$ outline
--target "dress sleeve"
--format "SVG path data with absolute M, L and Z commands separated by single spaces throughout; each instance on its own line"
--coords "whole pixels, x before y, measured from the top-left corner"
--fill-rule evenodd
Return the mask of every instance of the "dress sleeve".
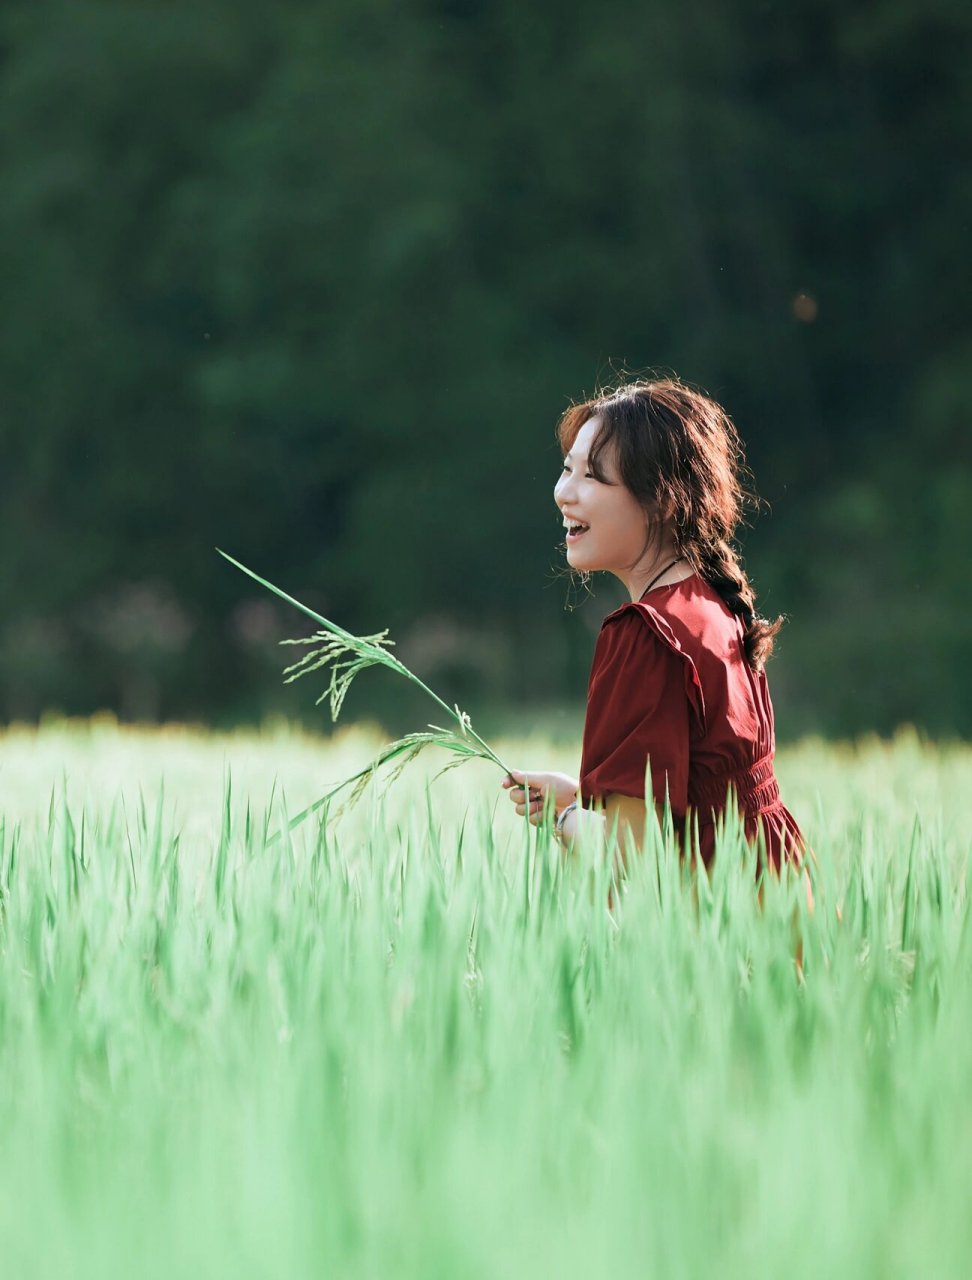
M 581 796 L 586 805 L 613 792 L 643 799 L 648 766 L 654 800 L 663 804 L 667 793 L 674 815 L 686 813 L 692 715 L 705 716 L 694 666 L 660 620 L 643 608 L 625 608 L 607 619 L 597 640 L 590 676 L 581 765 Z

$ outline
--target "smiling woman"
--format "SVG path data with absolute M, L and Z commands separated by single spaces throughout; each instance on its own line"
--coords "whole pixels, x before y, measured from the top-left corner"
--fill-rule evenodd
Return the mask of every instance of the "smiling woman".
M 649 812 L 646 783 L 651 786 L 651 812 L 669 803 L 685 854 L 697 850 L 706 866 L 714 857 L 716 826 L 730 804 L 738 807 L 748 838 L 761 844 L 771 867 L 801 862 L 806 848 L 796 821 L 782 803 L 773 768 L 775 745 L 774 718 L 764 667 L 783 619 L 767 620 L 756 615 L 755 595 L 731 541 L 748 497 L 741 480 L 745 470 L 741 443 L 729 416 L 715 401 L 674 379 L 628 383 L 568 409 L 557 429 L 565 460 L 553 494 L 565 522 L 567 563 L 578 572 L 608 571 L 625 585 L 631 600 L 605 618 L 597 641 L 590 675 L 579 780 L 543 771 L 512 771 L 503 782 L 519 812 L 537 823 L 552 808 L 559 838 L 571 842 L 580 827 L 618 823 L 641 844 Z
M 565 457 L 562 474 L 554 490 L 555 500 L 562 511 L 567 533 L 568 562 L 575 570 L 588 571 L 613 565 L 623 570 L 638 569 L 649 546 L 650 531 L 661 524 L 656 513 L 645 507 L 622 482 L 613 458 L 600 456 L 592 460 L 590 454 L 604 426 L 601 417 L 590 417 L 579 429 Z

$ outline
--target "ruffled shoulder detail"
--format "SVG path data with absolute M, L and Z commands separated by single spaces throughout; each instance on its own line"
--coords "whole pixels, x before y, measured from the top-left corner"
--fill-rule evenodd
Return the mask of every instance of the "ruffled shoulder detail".
M 604 619 L 604 625 L 630 611 L 635 611 L 642 621 L 662 643 L 680 657 L 681 661 L 686 696 L 696 718 L 700 732 L 704 734 L 706 725 L 705 704 L 701 682 L 695 662 L 685 650 L 666 619 L 650 605 L 644 602 L 626 602 Z

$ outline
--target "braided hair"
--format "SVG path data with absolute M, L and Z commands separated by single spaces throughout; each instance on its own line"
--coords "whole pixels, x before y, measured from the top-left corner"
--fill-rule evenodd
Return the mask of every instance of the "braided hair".
M 760 671 L 771 653 L 784 618 L 764 619 L 757 614 L 755 593 L 732 542 L 745 507 L 757 501 L 743 484 L 747 473 L 740 437 L 727 413 L 715 401 L 674 378 L 627 382 L 570 407 L 558 423 L 557 436 L 564 452 L 569 451 L 582 425 L 596 415 L 602 424 L 589 453 L 588 464 L 596 477 L 605 478 L 598 457 L 613 443 L 621 480 L 654 520 L 645 550 L 656 535 L 659 517 L 672 519 L 677 552 L 711 585 L 732 612 L 742 619 L 745 657 L 752 669 Z

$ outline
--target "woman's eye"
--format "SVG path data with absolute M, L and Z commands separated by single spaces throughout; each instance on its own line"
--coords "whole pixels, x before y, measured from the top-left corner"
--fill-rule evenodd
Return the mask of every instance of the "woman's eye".
M 562 473 L 568 473 L 570 470 L 569 465 L 565 463 L 562 468 Z M 584 473 L 586 478 L 598 478 L 588 471 Z

